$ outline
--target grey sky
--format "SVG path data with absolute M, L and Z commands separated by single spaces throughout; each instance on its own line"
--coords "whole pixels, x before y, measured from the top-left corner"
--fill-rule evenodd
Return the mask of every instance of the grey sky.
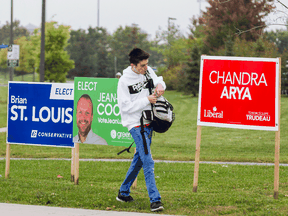
M 188 32 L 188 26 L 190 23 L 190 18 L 194 15 L 199 16 L 199 0 L 147 0 L 143 1 L 137 0 L 100 0 L 100 26 L 107 28 L 109 33 L 113 33 L 119 26 L 131 25 L 133 23 L 138 24 L 139 27 L 150 35 L 152 40 L 158 28 L 167 29 L 168 23 L 168 16 L 178 19 L 171 21 L 178 25 L 184 34 Z M 86 29 L 90 26 L 94 27 L 97 26 L 97 0 L 46 0 L 46 21 L 56 21 L 60 24 L 70 25 L 75 30 L 81 28 Z M 41 18 L 42 0 L 14 0 L 14 20 L 19 19 L 21 25 L 25 26 L 30 23 L 36 26 L 40 26 Z M 1 0 L 0 11 L 0 25 L 5 24 L 8 20 L 10 23 L 10 14 L 11 0 Z M 283 20 L 274 20 L 278 17 L 284 15 L 279 13 L 276 15 L 269 15 L 269 23 L 283 23 Z M 278 3 L 276 3 L 277 9 L 286 12 L 288 18 L 288 9 L 286 9 Z M 205 11 L 209 4 L 202 0 L 201 5 L 201 9 Z M 284 28 L 284 26 L 273 26 L 268 29 Z M 288 6 L 288 0 L 281 0 L 281 1 Z

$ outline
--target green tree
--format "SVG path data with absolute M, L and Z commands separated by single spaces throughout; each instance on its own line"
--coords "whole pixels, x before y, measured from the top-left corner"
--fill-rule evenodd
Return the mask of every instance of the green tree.
M 30 49 L 31 41 L 28 41 L 26 37 L 24 36 L 22 36 L 22 37 L 15 40 L 14 39 L 14 44 L 15 44 L 19 45 L 20 49 L 19 58 L 19 67 L 15 67 L 15 75 L 22 75 L 22 81 L 23 79 L 23 75 L 25 75 L 27 73 L 32 72 L 29 67 L 28 62 L 28 58 L 27 60 L 28 54 L 28 50 Z
M 0 68 L 5 69 L 7 68 L 7 50 L 8 52 L 7 48 L 5 49 L 0 49 Z
M 278 30 L 278 29 L 275 31 L 265 32 L 265 37 L 272 42 L 275 43 L 278 49 L 279 53 L 281 53 L 282 54 L 285 49 L 288 49 L 288 31 L 286 30 Z M 287 27 L 288 29 L 288 24 Z
M 165 47 L 161 47 L 158 51 L 163 55 L 163 59 L 166 64 L 160 67 L 159 70 L 159 75 L 162 75 L 166 84 L 168 90 L 176 90 L 179 82 L 177 77 L 178 75 L 183 69 L 184 64 L 186 63 L 189 58 L 188 52 L 189 48 L 190 45 L 188 44 L 189 40 L 184 38 L 179 38 L 181 39 L 174 40 L 171 44 L 170 50 Z M 167 66 L 169 65 L 167 63 L 169 59 L 170 60 L 170 64 L 168 68 Z
M 194 98 L 196 96 L 199 90 L 199 86 L 200 68 L 200 51 L 197 44 L 195 44 L 190 55 L 190 58 L 188 62 L 187 62 L 182 74 L 180 73 L 179 72 L 178 77 L 180 81 L 177 89 L 178 91 L 182 91 L 186 94 L 193 94 Z
M 262 33 L 265 26 L 264 18 L 273 10 L 273 5 L 272 7 L 273 0 L 256 0 L 258 1 L 250 0 L 234 0 L 220 1 L 208 0 L 210 7 L 207 8 L 207 12 L 204 12 L 202 17 L 199 18 L 199 23 L 205 26 L 204 30 L 203 30 L 206 36 L 205 41 L 206 45 L 208 46 L 210 51 L 216 50 L 225 44 L 225 40 L 229 34 L 231 31 L 233 36 L 237 33 L 244 33 L 240 36 L 247 41 L 256 41 L 261 33 Z
M 97 28 L 99 33 L 100 33 L 100 37 L 99 38 L 97 42 L 96 40 L 97 45 L 96 60 L 96 76 L 99 77 L 111 77 L 109 78 L 115 77 L 115 74 L 113 72 L 113 60 L 110 56 L 109 58 L 109 51 L 108 53 L 109 47 L 109 42 L 108 44 L 109 35 L 106 29 L 104 28 Z
M 264 38 L 259 38 L 256 42 L 248 41 L 244 40 L 246 39 L 241 39 L 240 37 L 236 37 L 234 41 L 233 52 L 235 56 L 246 57 L 257 57 L 274 58 L 279 57 L 280 54 L 278 53 L 276 45 L 270 41 L 269 41 Z M 226 48 L 222 47 L 210 54 L 217 56 L 225 56 L 226 52 Z
M 260 38 L 254 43 L 255 57 L 260 57 L 264 56 L 265 52 L 265 45 L 263 40 L 261 39 L 263 38 Z
M 106 29 L 101 27 L 97 27 L 95 28 L 89 27 L 87 34 L 85 30 L 80 29 L 76 31 L 72 30 L 71 33 L 71 37 L 69 40 L 69 44 L 67 48 L 68 52 L 73 60 L 75 61 L 75 68 L 69 71 L 68 77 L 72 77 L 78 76 L 83 77 L 113 77 L 113 69 L 111 65 L 113 63 L 109 57 L 108 49 L 109 47 L 108 41 L 109 35 Z
M 15 20 L 15 22 L 13 22 L 13 38 L 14 40 L 19 38 L 23 36 L 29 37 L 29 32 L 25 27 L 21 26 L 20 27 L 20 22 L 19 20 Z M 9 44 L 10 42 L 10 30 L 11 22 L 10 24 L 7 20 L 6 23 L 6 24 L 1 27 L 0 30 L 0 44 Z
M 66 82 L 66 77 L 67 73 L 70 69 L 74 68 L 74 61 L 69 59 L 70 57 L 65 49 L 68 44 L 68 40 L 70 36 L 70 31 L 69 33 L 70 26 L 58 25 L 57 22 L 52 21 L 45 24 L 45 67 L 44 72 L 45 70 L 44 80 L 51 82 Z M 38 33 L 33 40 L 34 46 L 39 46 L 40 48 L 40 43 L 41 35 Z M 37 70 L 36 70 L 39 74 L 40 56 L 40 52 L 37 56 L 36 64 Z M 37 29 L 35 32 L 36 33 Z
M 286 49 L 284 49 L 282 54 L 281 55 L 281 93 L 287 95 L 288 95 L 288 50 Z
M 155 40 L 158 44 L 162 44 L 161 46 L 157 46 L 151 49 L 158 52 L 159 53 L 163 56 L 166 68 L 169 69 L 172 67 L 179 65 L 179 59 L 183 60 L 183 55 L 184 57 L 187 53 L 187 49 L 186 49 L 181 45 L 185 44 L 187 46 L 185 39 L 185 38 L 181 33 L 179 25 L 175 25 L 172 21 L 169 27 L 168 26 L 168 30 L 162 30 L 161 28 L 156 32 L 156 36 Z
M 130 63 L 128 57 L 129 52 L 134 48 L 137 47 L 142 49 L 149 53 L 150 51 L 150 44 L 148 40 L 148 34 L 144 32 L 138 27 L 134 24 L 131 26 L 125 26 L 125 29 L 121 26 L 114 32 L 110 38 L 109 43 L 111 50 L 110 58 L 115 59 L 116 56 L 116 66 L 118 71 L 121 71 L 131 64 Z M 151 66 L 151 63 L 149 58 L 149 63 Z M 151 59 L 153 62 L 152 58 Z
M 227 40 L 225 42 L 225 56 L 234 56 L 235 54 L 233 49 L 234 45 L 234 43 L 232 39 L 232 37 L 230 34 L 227 38 Z

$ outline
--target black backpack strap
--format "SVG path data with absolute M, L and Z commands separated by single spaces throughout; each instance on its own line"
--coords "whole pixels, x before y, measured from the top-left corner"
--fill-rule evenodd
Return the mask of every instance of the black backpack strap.
M 143 113 L 140 120 L 141 122 L 141 129 L 140 134 L 141 132 L 144 148 L 145 153 L 147 156 L 148 152 L 147 143 L 146 141 L 144 132 L 145 132 L 144 128 L 143 119 Z
M 150 96 L 152 93 L 152 85 L 154 88 L 154 84 L 153 81 L 150 76 L 148 69 L 144 75 L 148 83 L 147 86 L 148 84 L 149 92 Z
M 132 153 L 129 151 L 133 144 L 134 144 L 134 140 L 131 145 L 127 148 L 126 148 L 118 153 L 116 154 L 119 155 L 124 152 L 127 151 L 128 153 Z
M 143 118 L 143 112 L 140 120 L 141 124 L 141 130 L 140 132 L 142 136 L 144 148 L 145 153 L 147 156 L 148 152 L 147 143 L 145 138 L 144 131 L 145 133 L 143 120 L 144 116 Z M 154 86 L 153 80 L 151 78 L 148 69 L 144 75 L 148 83 L 149 94 L 151 95 L 152 93 L 152 89 Z M 151 109 L 153 113 L 153 106 L 154 106 L 151 102 Z M 151 138 L 152 134 L 151 132 L 149 135 L 149 138 Z M 153 116 L 150 116 L 151 119 L 153 119 Z M 152 112 L 151 114 L 153 115 Z
M 149 95 L 152 95 L 152 85 L 154 88 L 154 84 L 153 81 L 150 76 L 148 69 L 144 75 L 148 83 L 149 93 Z M 151 102 L 151 109 L 153 112 L 153 106 L 154 106 Z

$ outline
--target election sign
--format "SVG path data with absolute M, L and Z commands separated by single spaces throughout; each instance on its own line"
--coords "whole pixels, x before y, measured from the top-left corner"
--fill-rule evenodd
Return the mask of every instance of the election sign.
M 75 88 L 74 99 L 73 126 L 73 140 L 75 143 L 98 144 L 103 145 L 124 146 L 128 146 L 133 142 L 133 138 L 126 128 L 123 127 L 121 123 L 121 117 L 119 108 L 117 102 L 117 91 L 118 79 L 114 78 L 90 78 L 76 77 L 74 80 L 74 90 Z
M 263 130 L 274 131 L 278 131 L 279 122 L 278 121 L 278 107 L 279 67 L 279 59 L 273 58 L 232 57 L 214 56 L 201 56 L 201 64 L 197 124 L 204 126 L 210 126 L 234 128 Z
M 7 143 L 16 144 L 23 144 L 40 145 L 62 147 L 74 147 L 74 144 L 72 140 L 73 122 L 73 108 L 74 88 L 74 84 L 56 83 L 39 83 L 17 82 L 9 82 L 8 88 L 7 127 Z

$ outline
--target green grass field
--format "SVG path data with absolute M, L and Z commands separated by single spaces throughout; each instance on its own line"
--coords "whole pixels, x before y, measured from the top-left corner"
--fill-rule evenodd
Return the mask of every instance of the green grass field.
M 16 76 L 14 71 L 13 81 L 18 81 L 33 82 L 33 75 L 32 73 L 30 74 Z M 9 78 L 9 74 L 10 73 L 6 72 L 6 76 L 5 77 L 5 72 L 2 71 L 0 74 L 0 84 L 8 84 Z M 39 74 L 37 73 L 35 73 L 35 82 L 39 82 Z
M 211 127 L 202 127 L 200 160 L 205 161 L 230 161 L 263 162 L 274 162 L 275 137 L 275 132 L 237 129 L 231 129 Z M 195 157 L 196 134 L 197 126 L 196 124 L 198 99 L 190 96 L 183 95 L 179 92 L 169 91 L 164 94 L 174 106 L 176 115 L 176 119 L 169 131 L 164 134 L 157 134 L 153 135 L 152 149 L 154 159 L 194 161 Z M 55 158 L 71 158 L 71 149 L 47 147 L 12 145 L 11 150 L 11 157 Z M 124 147 L 103 146 L 82 144 L 80 146 L 80 158 L 131 158 L 132 154 L 123 153 L 119 156 L 116 154 Z M 288 97 L 282 97 L 281 106 L 281 140 L 280 163 L 288 163 Z M 0 127 L 5 127 L 7 120 L 7 87 L 0 87 Z M 0 157 L 5 157 L 6 141 L 6 133 L 0 133 Z
M 155 170 L 156 182 L 165 205 L 164 214 L 189 215 L 287 215 L 288 209 L 288 167 L 280 167 L 279 199 L 275 201 L 273 197 L 274 183 L 274 167 L 264 166 L 218 165 L 200 164 L 198 192 L 192 193 L 194 164 L 180 163 L 171 164 L 163 163 L 155 163 Z M 5 169 L 5 161 L 0 159 L 0 190 L 0 202 L 4 202 L 56 206 L 103 210 L 108 209 L 119 211 L 149 212 L 149 201 L 142 170 L 138 178 L 137 189 L 132 191 L 132 195 L 136 201 L 129 204 L 118 203 L 115 198 L 129 166 L 130 162 L 80 162 L 80 182 L 78 186 L 70 182 L 70 161 L 48 161 L 44 160 L 34 161 L 11 161 L 10 179 L 4 179 Z M 202 132 L 200 160 L 204 161 L 274 162 L 275 138 L 275 132 L 260 131 L 206 127 L 202 127 Z M 167 91 L 165 95 L 175 108 L 176 119 L 168 133 L 153 135 L 152 149 L 153 159 L 159 159 L 185 161 L 194 161 L 195 154 L 197 105 L 199 99 L 172 91 Z M 62 148 L 16 145 L 11 145 L 11 158 L 71 158 L 71 149 Z M 88 145 L 80 144 L 80 158 L 132 158 L 133 154 L 124 153 L 119 156 L 116 155 L 123 147 Z M 281 105 L 281 134 L 280 163 L 288 163 L 287 121 L 288 98 L 282 96 Z M 0 87 L 0 127 L 6 127 L 7 109 L 7 87 Z M 5 157 L 6 143 L 6 133 L 0 133 L 0 157 Z M 61 175 L 65 177 L 60 179 L 56 176 Z
M 276 201 L 273 197 L 273 166 L 216 165 L 200 164 L 199 182 L 197 194 L 192 192 L 194 164 L 174 163 L 155 163 L 155 170 L 156 183 L 164 204 L 164 214 L 183 215 L 271 215 L 287 215 L 288 209 L 288 182 L 286 177 L 288 173 L 288 167 L 280 167 L 280 195 Z M 117 193 L 129 166 L 131 162 L 80 162 L 80 178 L 79 185 L 74 185 L 70 180 L 70 161 L 64 161 L 46 160 L 30 161 L 11 161 L 10 179 L 0 178 L 0 202 L 53 206 L 90 209 L 139 212 L 150 212 L 150 205 L 142 170 L 139 175 L 137 182 L 137 188 L 131 190 L 131 194 L 136 201 L 132 203 L 121 203 L 115 200 Z M 1 169 L 0 174 L 4 175 L 5 160 L 1 160 L 0 165 Z M 58 174 L 64 178 L 57 178 Z

